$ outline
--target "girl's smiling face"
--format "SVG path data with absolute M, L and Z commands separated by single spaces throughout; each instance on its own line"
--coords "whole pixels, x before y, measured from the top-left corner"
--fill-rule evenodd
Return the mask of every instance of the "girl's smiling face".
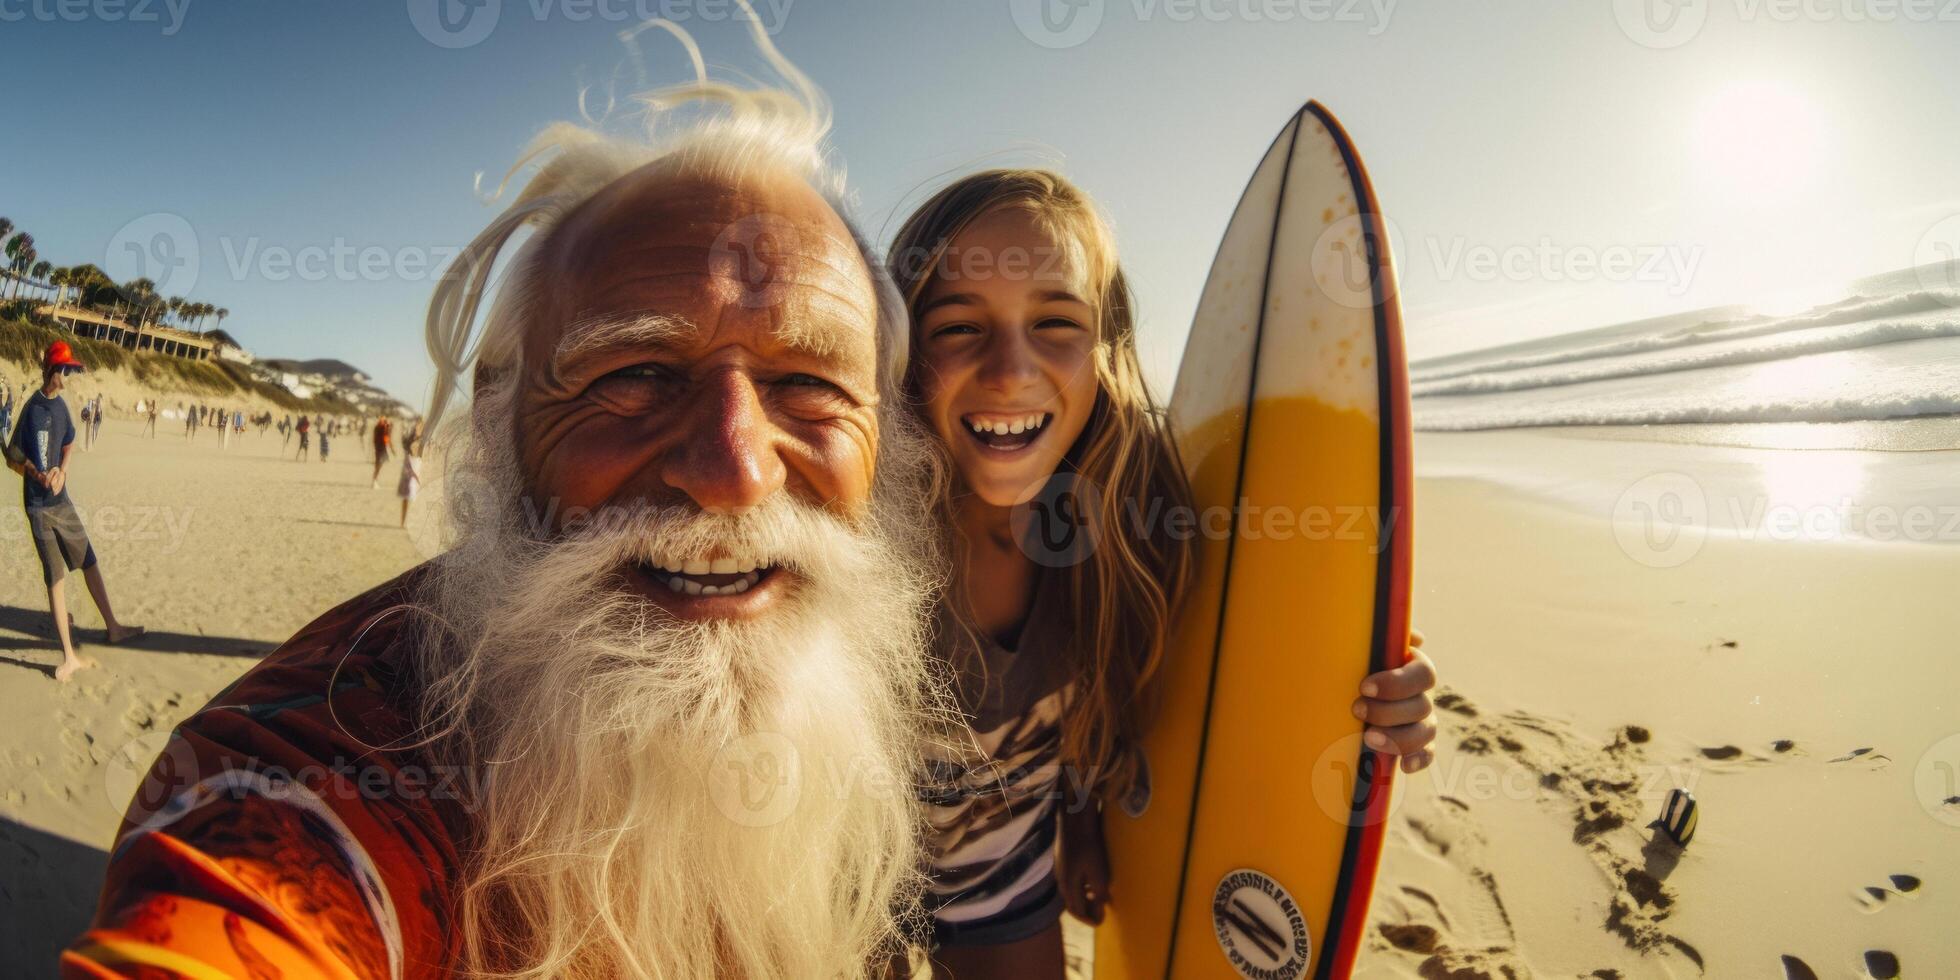
M 967 488 L 988 504 L 1007 508 L 1035 497 L 1088 423 L 1099 391 L 1095 358 L 1099 342 L 1097 315 L 1071 250 L 1024 210 L 1006 207 L 977 217 L 950 242 L 918 305 L 915 327 L 915 374 L 930 424 L 944 443 Z

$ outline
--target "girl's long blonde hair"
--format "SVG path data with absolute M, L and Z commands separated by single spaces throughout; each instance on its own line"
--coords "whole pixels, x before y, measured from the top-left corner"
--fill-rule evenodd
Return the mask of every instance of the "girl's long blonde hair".
M 1062 724 L 1061 757 L 1106 799 L 1122 799 L 1139 777 L 1137 745 L 1155 709 L 1155 681 L 1195 559 L 1195 542 L 1166 534 L 1161 515 L 1192 512 L 1189 485 L 1163 415 L 1148 391 L 1137 355 L 1135 307 L 1108 228 L 1087 195 L 1056 173 L 1037 169 L 993 169 L 968 176 L 939 191 L 906 221 L 893 242 L 887 265 L 914 321 L 914 350 L 919 308 L 952 241 L 978 217 L 1006 209 L 1028 214 L 1063 248 L 1086 283 L 1097 320 L 1098 341 L 1094 361 L 1099 389 L 1088 424 L 1066 454 L 1059 471 L 1088 481 L 1095 492 L 1086 497 L 1095 544 L 1086 558 L 1059 571 L 1066 582 L 1067 668 L 1077 691 Z M 971 632 L 971 615 L 962 605 L 963 589 L 947 591 L 954 620 Z M 907 395 L 918 405 L 923 402 L 915 358 L 906 380 Z M 953 494 L 941 495 L 942 518 L 953 528 Z

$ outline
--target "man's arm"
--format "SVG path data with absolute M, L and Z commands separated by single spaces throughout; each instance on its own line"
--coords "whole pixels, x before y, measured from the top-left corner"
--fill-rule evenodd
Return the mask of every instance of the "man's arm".
M 442 810 L 458 791 L 418 754 L 373 750 L 373 745 L 400 744 L 406 724 L 385 695 L 394 668 L 377 669 L 367 650 L 356 655 L 342 642 L 300 645 L 317 631 L 346 636 L 345 606 L 314 624 L 178 728 L 132 799 L 113 849 L 92 926 L 61 955 L 62 977 L 95 980 L 110 977 L 280 977 L 298 980 L 447 977 L 452 958 L 449 889 L 458 859 Z M 366 640 L 386 644 L 390 622 L 375 626 Z
M 24 416 L 17 421 L 13 430 L 7 437 L 4 454 L 9 469 L 28 478 L 34 478 L 31 473 L 31 467 L 26 460 L 24 451 L 19 446 L 20 434 L 26 426 L 26 421 Z

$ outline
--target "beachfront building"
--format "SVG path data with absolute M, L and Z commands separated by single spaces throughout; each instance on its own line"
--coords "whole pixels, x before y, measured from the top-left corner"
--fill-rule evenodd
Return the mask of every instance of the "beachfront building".
M 230 335 L 222 330 L 213 330 L 204 335 L 215 343 L 216 355 L 221 359 L 249 366 L 257 359 Z
M 201 361 L 211 359 L 217 346 L 214 341 L 202 335 L 155 324 L 130 325 L 125 321 L 79 307 L 64 305 L 43 305 L 36 312 L 80 336 L 110 342 L 132 350 L 149 351 Z

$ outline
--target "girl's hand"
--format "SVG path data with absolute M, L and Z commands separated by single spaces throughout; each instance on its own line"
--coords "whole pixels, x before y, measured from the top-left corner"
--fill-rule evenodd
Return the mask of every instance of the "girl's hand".
M 1368 676 L 1361 683 L 1361 698 L 1354 703 L 1353 713 L 1367 724 L 1363 740 L 1371 749 L 1400 757 L 1400 769 L 1406 773 L 1414 773 L 1428 766 L 1433 759 L 1429 746 L 1438 734 L 1429 693 L 1437 683 L 1433 663 L 1420 650 L 1424 635 L 1411 628 L 1407 662 L 1402 666 Z
M 1108 855 L 1102 831 L 1100 807 L 1093 802 L 1070 808 L 1072 801 L 1065 798 L 1060 819 L 1060 843 L 1057 860 L 1057 881 L 1069 913 L 1091 925 L 1099 925 L 1103 918 L 1103 908 L 1109 897 L 1110 872 Z

